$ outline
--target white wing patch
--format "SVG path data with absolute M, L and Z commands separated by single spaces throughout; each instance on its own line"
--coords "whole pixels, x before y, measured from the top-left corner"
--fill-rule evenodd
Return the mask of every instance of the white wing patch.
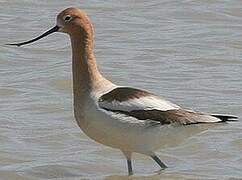
M 100 101 L 99 104 L 100 107 L 114 110 L 129 111 L 127 112 L 134 110 L 150 110 L 154 109 L 164 111 L 180 109 L 180 107 L 170 102 L 160 98 L 152 95 L 147 95 L 149 96 L 144 96 L 137 98 L 132 98 L 125 101 L 121 101 L 121 102 L 116 100 L 110 101 Z

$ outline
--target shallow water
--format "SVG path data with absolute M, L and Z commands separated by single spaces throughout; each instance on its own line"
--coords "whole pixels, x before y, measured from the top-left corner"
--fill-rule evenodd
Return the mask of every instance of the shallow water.
M 126 163 L 122 154 L 118 151 L 98 144 L 87 138 L 78 128 L 73 117 L 71 85 L 71 64 L 70 43 L 67 35 L 56 33 L 34 44 L 19 48 L 3 46 L 4 43 L 26 40 L 35 36 L 55 25 L 55 16 L 61 10 L 70 6 L 76 6 L 86 10 L 95 25 L 95 48 L 96 56 L 100 70 L 110 79 L 118 84 L 134 86 L 146 89 L 161 95 L 185 107 L 201 111 L 232 114 L 242 117 L 242 20 L 241 1 L 237 0 L 223 1 L 182 0 L 120 1 L 72 1 L 22 0 L 0 0 L 0 25 L 1 29 L 0 38 L 0 169 L 0 179 L 71 179 L 128 179 L 126 175 Z M 189 139 L 178 146 L 156 152 L 169 167 L 166 171 L 157 172 L 158 168 L 153 161 L 141 155 L 135 155 L 134 162 L 135 179 L 219 179 L 242 178 L 242 125 L 241 118 L 239 122 L 219 125 Z

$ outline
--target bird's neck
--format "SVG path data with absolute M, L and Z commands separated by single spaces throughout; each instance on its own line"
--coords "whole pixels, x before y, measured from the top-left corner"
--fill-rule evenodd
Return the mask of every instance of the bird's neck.
M 71 36 L 72 54 L 72 61 L 73 83 L 73 87 L 74 95 L 76 96 L 80 96 L 84 94 L 84 92 L 90 92 L 98 83 L 99 82 L 104 79 L 100 73 L 97 68 L 95 57 L 93 51 L 93 40 L 92 33 L 78 33 L 76 34 Z

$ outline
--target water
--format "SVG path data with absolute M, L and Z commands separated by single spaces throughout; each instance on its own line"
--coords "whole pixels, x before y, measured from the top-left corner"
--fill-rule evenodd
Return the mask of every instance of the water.
M 55 25 L 55 16 L 61 10 L 70 6 L 76 6 L 86 10 L 95 25 L 95 51 L 99 67 L 103 74 L 118 84 L 134 86 L 155 92 L 180 105 L 200 111 L 220 113 L 229 113 L 242 117 L 242 22 L 241 1 L 237 0 L 223 1 L 181 0 L 121 1 L 70 1 L 25 0 L 21 1 L 13 0 L 0 0 L 0 27 L 1 25 L 0 43 L 0 179 L 8 180 L 21 179 L 79 179 L 126 179 L 126 162 L 123 156 L 119 151 L 97 144 L 86 137 L 79 129 L 73 117 L 71 86 L 71 64 L 70 43 L 67 35 L 56 33 L 34 44 L 19 48 L 5 46 L 1 44 L 30 39 Z M 189 139 L 179 146 L 167 149 L 162 149 L 156 153 L 170 168 L 160 173 L 155 172 L 158 168 L 155 163 L 148 158 L 141 155 L 134 155 L 134 179 L 219 179 L 242 178 L 242 124 L 240 118 L 240 122 L 219 125 Z

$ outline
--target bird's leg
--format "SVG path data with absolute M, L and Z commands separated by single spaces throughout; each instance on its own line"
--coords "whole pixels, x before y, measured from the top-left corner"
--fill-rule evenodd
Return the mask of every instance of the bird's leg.
M 131 152 L 123 151 L 122 151 L 125 156 L 127 160 L 128 172 L 129 176 L 132 175 L 133 175 L 132 164 L 131 157 L 132 153 Z
M 163 169 L 167 168 L 167 166 L 161 161 L 159 157 L 154 154 L 154 155 L 151 156 L 152 159 L 155 160 L 156 163 Z
M 127 159 L 128 171 L 129 176 L 132 175 L 133 175 L 132 164 L 131 159 Z

